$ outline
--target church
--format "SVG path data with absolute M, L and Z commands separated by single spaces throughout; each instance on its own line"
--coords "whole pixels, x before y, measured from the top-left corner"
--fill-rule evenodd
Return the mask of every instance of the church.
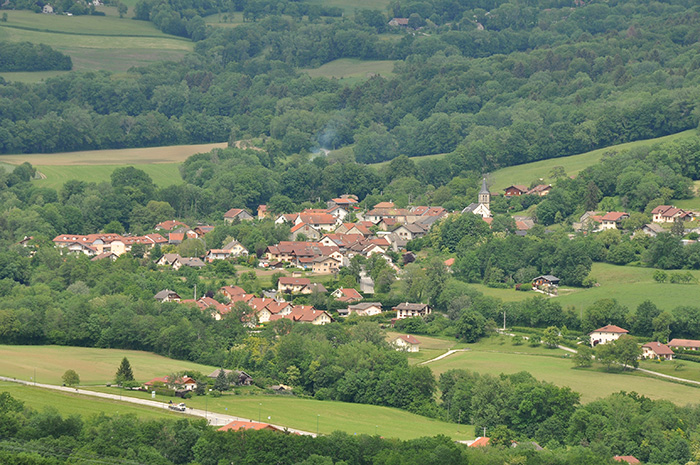
M 490 209 L 490 193 L 487 187 L 486 180 L 487 179 L 483 178 L 482 187 L 478 194 L 478 203 L 472 203 L 464 209 L 462 210 L 461 214 L 467 213 L 467 212 L 482 216 L 482 218 L 490 218 L 492 215 Z

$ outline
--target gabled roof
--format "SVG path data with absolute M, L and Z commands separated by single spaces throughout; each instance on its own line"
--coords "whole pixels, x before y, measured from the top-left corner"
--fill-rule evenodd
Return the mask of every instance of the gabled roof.
M 625 212 L 607 212 L 602 218 L 603 221 L 612 221 L 616 222 L 621 220 L 622 218 L 630 216 Z
M 168 289 L 164 289 L 155 294 L 154 299 L 161 300 L 168 298 L 171 296 L 175 296 L 179 299 L 180 297 L 176 292 Z
M 308 286 L 310 283 L 310 279 L 306 278 L 281 277 L 278 282 L 283 285 L 290 286 Z
M 668 346 L 675 347 L 687 347 L 700 349 L 700 340 L 696 340 L 678 339 L 675 338 L 668 342 Z
M 668 346 L 659 342 L 648 342 L 641 347 L 651 349 L 655 354 L 660 355 L 673 355 L 674 353 Z
M 490 438 L 486 437 L 478 437 L 473 443 L 468 446 L 471 447 L 481 447 L 489 445 L 490 441 Z
M 620 326 L 612 325 L 606 325 L 606 326 L 599 328 L 595 330 L 591 333 L 603 332 L 612 333 L 618 333 L 622 334 L 630 332 L 629 331 L 619 327 Z
M 373 209 L 388 209 L 395 208 L 395 204 L 392 202 L 381 202 L 373 206 Z
M 193 267 L 198 267 L 200 268 L 205 266 L 205 264 L 202 260 L 197 257 L 181 257 L 176 259 L 176 261 L 177 261 L 183 265 Z
M 283 430 L 272 425 L 266 423 L 262 423 L 251 421 L 233 421 L 221 427 L 216 431 L 227 431 L 250 430 L 269 430 L 282 432 Z
M 421 303 L 413 303 L 403 302 L 405 303 L 401 303 L 393 308 L 393 310 L 401 310 L 420 311 L 430 307 L 429 306 L 429 305 Z
M 336 299 L 343 302 L 347 302 L 355 300 L 362 300 L 362 296 L 356 289 L 352 288 L 340 288 L 336 290 L 342 295 Z
M 235 218 L 240 215 L 243 214 L 250 216 L 250 214 L 246 211 L 242 209 L 238 208 L 233 208 L 229 210 L 224 214 L 224 218 Z
M 511 185 L 504 189 L 506 191 L 510 190 L 511 189 L 516 189 L 523 193 L 525 193 L 528 189 L 528 187 L 524 185 Z
M 224 286 L 220 288 L 220 292 L 221 292 L 230 296 L 240 295 L 244 295 L 245 294 L 245 290 L 240 287 L 236 286 Z
M 394 340 L 400 339 L 410 344 L 415 345 L 416 345 L 421 343 L 416 338 L 411 335 L 401 335 L 397 337 Z
M 299 217 L 302 223 L 315 224 L 334 225 L 337 221 L 336 217 L 328 213 L 324 212 L 310 212 L 306 211 L 299 214 Z
M 189 228 L 189 226 L 182 222 L 175 220 L 168 220 L 157 224 L 154 229 L 161 229 L 165 230 L 170 231 L 179 226 L 186 227 L 184 228 Z
M 348 310 L 358 310 L 362 311 L 372 307 L 377 307 L 382 310 L 382 304 L 379 302 L 363 302 L 361 303 L 354 304 L 348 306 Z

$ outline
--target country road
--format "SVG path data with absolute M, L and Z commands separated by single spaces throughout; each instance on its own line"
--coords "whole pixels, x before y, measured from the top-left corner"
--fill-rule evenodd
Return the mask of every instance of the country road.
M 54 385 L 37 383 L 0 376 L 0 381 L 12 382 L 20 384 L 70 393 L 102 398 L 116 401 L 136 404 L 161 409 L 168 409 L 168 404 L 156 401 L 93 391 L 83 389 Z M 198 409 L 189 408 L 184 412 L 178 413 L 205 418 L 210 425 L 218 426 L 227 424 L 233 421 L 254 421 L 250 419 Z M 285 429 L 290 432 L 305 435 L 316 436 L 315 433 L 289 428 L 278 425 L 272 425 L 281 429 Z

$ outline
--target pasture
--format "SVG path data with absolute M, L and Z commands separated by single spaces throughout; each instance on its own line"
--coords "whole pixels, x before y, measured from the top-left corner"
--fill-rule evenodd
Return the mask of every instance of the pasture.
M 365 60 L 344 58 L 332 61 L 317 68 L 309 69 L 301 69 L 300 71 L 306 73 L 313 78 L 324 77 L 345 80 L 352 80 L 356 81 L 366 79 L 374 75 L 380 75 L 386 77 L 393 77 L 394 61 L 388 60 Z
M 190 362 L 171 359 L 148 352 L 124 350 L 57 346 L 18 346 L 0 345 L 0 375 L 25 380 L 33 379 L 35 371 L 37 382 L 49 384 L 62 384 L 62 374 L 69 369 L 73 369 L 80 375 L 81 386 L 102 385 L 113 382 L 114 376 L 123 357 L 128 357 L 136 380 L 145 382 L 153 378 L 184 370 L 192 370 L 199 371 L 206 375 L 217 368 Z
M 389 4 L 389 0 L 381 0 L 377 1 L 367 0 L 311 0 L 307 3 L 322 5 L 326 7 L 339 7 L 343 9 L 346 15 L 349 14 L 354 14 L 355 10 L 369 9 L 385 11 Z
M 559 290 L 559 296 L 553 297 L 564 307 L 572 306 L 578 311 L 584 309 L 600 299 L 613 298 L 625 305 L 633 312 L 639 304 L 646 300 L 652 300 L 660 309 L 669 310 L 677 306 L 688 305 L 697 305 L 700 289 L 697 284 L 682 284 L 658 283 L 652 278 L 655 269 L 631 266 L 620 266 L 604 263 L 594 263 L 590 274 L 596 278 L 600 286 L 586 289 L 582 288 L 569 288 L 562 286 Z M 543 295 L 532 292 L 519 292 L 512 289 L 498 289 L 490 288 L 482 284 L 471 284 L 478 290 L 486 295 L 500 298 L 505 302 L 521 301 L 536 295 Z M 700 281 L 700 271 L 690 271 L 696 278 Z M 680 272 L 685 274 L 686 270 L 668 270 L 669 274 Z
M 633 391 L 653 399 L 665 399 L 682 406 L 700 399 L 700 388 L 687 386 L 658 379 L 631 372 L 607 372 L 597 368 L 583 369 L 575 368 L 569 356 L 547 356 L 515 353 L 493 352 L 481 350 L 476 343 L 472 351 L 456 353 L 442 360 L 428 364 L 436 376 L 451 369 L 464 369 L 484 374 L 497 375 L 501 373 L 509 374 L 526 371 L 532 374 L 535 378 L 561 386 L 566 386 L 581 394 L 581 402 L 586 403 L 620 391 Z M 674 376 L 684 376 L 679 373 Z
M 112 172 L 116 169 L 125 165 L 72 165 L 60 166 L 56 165 L 44 166 L 38 165 L 37 170 L 47 178 L 35 180 L 36 186 L 58 189 L 68 180 L 73 179 L 98 183 L 110 181 Z M 148 174 L 153 180 L 158 187 L 166 187 L 170 185 L 181 183 L 182 181 L 177 163 L 163 163 L 159 164 L 134 164 L 136 168 L 140 169 Z
M 191 41 L 162 33 L 149 22 L 139 21 L 113 16 L 71 16 L 38 14 L 27 11 L 14 11 L 8 10 L 8 21 L 0 24 L 0 39 L 15 42 L 26 41 L 34 43 L 45 43 L 71 56 L 74 70 L 96 70 L 125 71 L 131 67 L 166 60 L 177 60 L 193 49 Z M 30 76 L 23 74 L 3 73 L 7 80 L 15 77 L 19 80 L 30 81 Z M 41 71 L 37 76 L 44 78 L 51 76 Z
M 7 382 L 0 382 L 0 392 L 7 392 L 15 398 L 25 403 L 25 406 L 41 411 L 48 407 L 55 408 L 62 416 L 79 415 L 85 417 L 103 413 L 110 416 L 117 415 L 133 414 L 142 419 L 178 419 L 179 415 L 164 409 L 163 410 L 150 407 L 127 403 L 123 403 L 115 400 L 101 399 L 83 395 L 79 395 Z

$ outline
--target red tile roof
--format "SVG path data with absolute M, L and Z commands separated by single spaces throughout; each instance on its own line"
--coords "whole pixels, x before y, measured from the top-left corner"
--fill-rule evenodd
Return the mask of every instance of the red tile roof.
M 250 421 L 249 422 L 241 421 L 233 421 L 218 429 L 218 431 L 227 431 L 250 430 L 265 430 L 282 431 L 281 429 L 269 424 Z
M 489 445 L 490 441 L 490 438 L 486 437 L 478 437 L 473 443 L 468 446 L 471 447 L 483 447 Z
M 658 355 L 674 355 L 674 352 L 666 345 L 659 342 L 650 342 L 641 346 L 648 348 Z
M 626 333 L 630 332 L 626 330 L 615 325 L 607 325 L 603 327 L 595 330 L 592 332 L 599 332 L 618 333 Z
M 410 344 L 416 345 L 414 344 L 420 344 L 420 341 L 419 341 L 414 337 L 411 335 L 401 335 L 396 338 L 397 339 L 401 339 Z
M 613 461 L 614 460 L 622 462 L 623 461 L 628 463 L 633 464 L 641 463 L 638 459 L 633 456 L 621 456 L 617 455 L 613 457 Z
M 668 344 L 668 346 L 673 347 L 686 347 L 700 349 L 700 340 L 675 339 L 674 337 Z
M 607 212 L 602 218 L 603 221 L 616 221 L 614 222 L 620 221 L 623 217 L 628 216 L 630 216 L 625 212 Z

